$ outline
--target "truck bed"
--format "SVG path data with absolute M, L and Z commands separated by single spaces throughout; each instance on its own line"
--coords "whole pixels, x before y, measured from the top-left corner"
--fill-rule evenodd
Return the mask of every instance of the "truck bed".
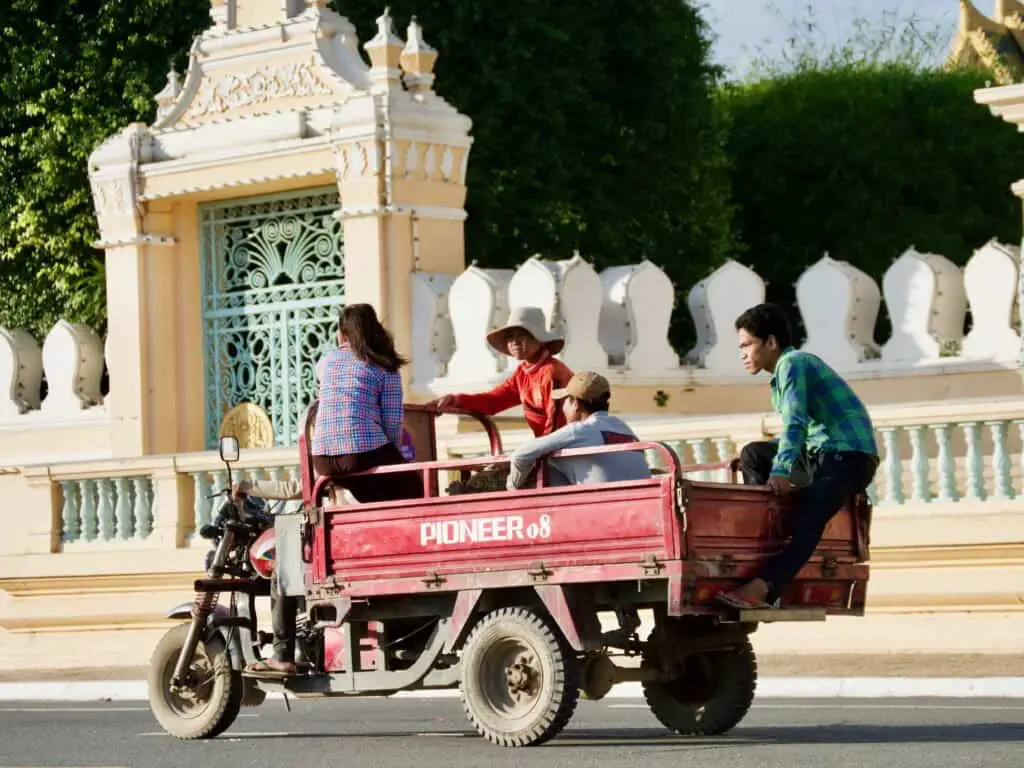
M 797 510 L 798 496 L 777 497 L 766 489 L 730 483 L 693 482 L 682 479 L 682 472 L 670 472 L 647 480 L 481 493 L 323 508 L 312 531 L 310 581 L 353 598 L 525 585 L 624 581 L 661 582 L 668 591 L 669 614 L 720 611 L 714 595 L 755 575 L 758 565 L 782 547 Z M 825 607 L 829 613 L 862 613 L 866 587 L 867 529 L 871 509 L 862 498 L 853 500 L 830 522 L 819 549 L 783 598 L 784 605 Z M 374 472 L 421 470 L 428 479 L 427 488 L 436 487 L 436 473 L 459 462 L 430 462 L 378 469 Z

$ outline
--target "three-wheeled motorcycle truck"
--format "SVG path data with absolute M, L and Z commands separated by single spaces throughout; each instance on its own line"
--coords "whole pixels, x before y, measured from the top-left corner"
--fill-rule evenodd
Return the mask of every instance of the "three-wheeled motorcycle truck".
M 162 638 L 154 653 L 148 680 L 151 710 L 168 733 L 183 739 L 212 738 L 230 727 L 242 706 L 260 705 L 269 690 L 300 697 L 381 696 L 404 690 L 458 688 L 469 721 L 483 737 L 500 746 L 535 746 L 555 736 L 570 720 L 580 696 L 599 700 L 619 681 L 640 681 L 650 711 L 672 732 L 694 736 L 726 733 L 743 719 L 753 700 L 758 669 L 749 636 L 761 622 L 824 620 L 827 615 L 864 615 L 871 508 L 863 493 L 852 498 L 831 521 L 816 552 L 773 609 L 737 611 L 716 603 L 716 595 L 752 578 L 762 560 L 784 545 L 799 491 L 786 497 L 736 482 L 736 462 L 685 467 L 666 443 L 643 442 L 567 451 L 563 455 L 633 450 L 658 453 L 662 470 L 649 479 L 549 488 L 544 470 L 527 490 L 445 494 L 452 476 L 464 483 L 481 467 L 506 465 L 497 428 L 487 417 L 476 416 L 489 437 L 491 455 L 470 459 L 438 460 L 434 409 L 406 405 L 405 441 L 415 454 L 411 464 L 370 470 L 385 482 L 388 473 L 415 471 L 423 477 L 424 497 L 368 504 L 336 503 L 330 481 L 313 473 L 310 440 L 317 403 L 307 413 L 299 443 L 303 506 L 299 512 L 270 516 L 258 502 L 234 503 L 228 489 L 221 512 L 200 533 L 216 544 L 207 559 L 207 576 L 195 581 L 195 601 L 174 609 L 168 617 L 183 620 Z M 271 636 L 257 627 L 256 598 L 270 594 L 271 571 L 280 595 L 297 603 L 298 674 L 272 680 L 245 672 Z M 642 640 L 632 629 L 603 631 L 597 615 L 630 606 L 654 612 L 653 631 Z M 692 482 L 684 474 L 727 470 L 733 482 Z M 238 442 L 222 439 L 221 456 L 229 465 L 238 458 Z

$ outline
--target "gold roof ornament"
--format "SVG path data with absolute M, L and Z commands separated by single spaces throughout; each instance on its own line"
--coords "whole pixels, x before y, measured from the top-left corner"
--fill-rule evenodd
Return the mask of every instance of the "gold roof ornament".
M 238 439 L 240 448 L 246 449 L 274 447 L 274 438 L 272 422 L 266 412 L 257 404 L 250 402 L 244 402 L 237 405 L 227 413 L 221 423 L 219 432 L 221 437 L 233 436 Z
M 960 13 L 957 32 L 952 43 L 946 65 L 951 68 L 960 67 L 984 68 L 992 72 L 997 83 L 1003 85 L 1024 81 L 1024 3 L 1019 0 L 996 0 L 993 19 L 982 14 L 970 0 L 960 0 Z

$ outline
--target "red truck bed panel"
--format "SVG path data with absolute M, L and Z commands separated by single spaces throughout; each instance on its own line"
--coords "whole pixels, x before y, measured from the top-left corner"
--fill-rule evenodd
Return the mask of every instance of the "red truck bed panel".
M 789 535 L 794 521 L 800 513 L 800 493 L 779 497 L 766 489 L 741 485 L 686 482 L 684 488 L 687 523 L 687 542 L 691 556 L 699 558 L 729 553 L 737 560 L 762 558 L 781 549 Z M 855 510 L 853 504 L 847 504 L 831 520 L 817 549 L 836 558 L 838 562 L 856 562 L 867 558 L 859 545 L 858 516 L 868 512 Z
M 347 582 L 437 573 L 521 570 L 540 560 L 547 566 L 640 562 L 644 556 L 653 555 L 662 561 L 679 557 L 679 521 L 674 512 L 674 484 L 668 476 L 642 481 L 630 481 L 598 485 L 461 495 L 378 505 L 357 505 L 324 509 L 322 567 L 317 575 L 322 579 L 334 576 Z

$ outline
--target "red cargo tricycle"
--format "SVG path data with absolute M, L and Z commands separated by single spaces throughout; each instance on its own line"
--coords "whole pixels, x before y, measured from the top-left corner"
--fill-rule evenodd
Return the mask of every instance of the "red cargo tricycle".
M 736 462 L 684 467 L 668 444 L 648 442 L 564 451 L 563 455 L 635 450 L 658 453 L 663 470 L 649 479 L 549 488 L 544 470 L 528 490 L 446 494 L 451 478 L 463 484 L 482 467 L 507 464 L 497 429 L 488 417 L 476 416 L 490 440 L 490 456 L 440 461 L 437 456 L 434 409 L 406 406 L 405 441 L 415 454 L 411 464 L 371 470 L 384 481 L 391 472 L 415 471 L 423 475 L 424 497 L 367 504 L 335 503 L 329 480 L 315 476 L 309 447 L 316 403 L 307 412 L 299 444 L 304 504 L 299 512 L 271 516 L 254 502 L 234 503 L 227 490 L 219 515 L 199 532 L 216 544 L 207 561 L 207 577 L 195 581 L 196 600 L 173 609 L 167 617 L 185 620 L 163 636 L 154 654 L 148 679 L 151 708 L 161 725 L 174 736 L 187 739 L 215 737 L 231 725 L 242 706 L 260 705 L 269 690 L 304 697 L 388 695 L 402 690 L 458 688 L 469 722 L 487 740 L 502 746 L 536 745 L 554 737 L 569 721 L 580 697 L 601 699 L 619 682 L 640 681 L 650 711 L 671 731 L 690 736 L 720 734 L 734 727 L 747 713 L 755 694 L 757 666 L 749 636 L 761 622 L 824 620 L 827 615 L 864 615 L 871 508 L 863 493 L 852 498 L 829 524 L 817 551 L 773 609 L 738 611 L 719 605 L 714 597 L 752 577 L 761 561 L 784 545 L 797 498 L 736 483 Z M 270 594 L 271 566 L 281 595 L 299 604 L 297 623 L 299 675 L 271 680 L 244 672 L 271 637 L 257 626 L 256 598 Z M 602 628 L 598 614 L 629 606 L 653 612 L 653 629 L 647 637 Z M 687 473 L 727 472 L 733 482 L 693 482 Z M 221 458 L 230 466 L 238 457 L 238 442 L 222 439 Z

